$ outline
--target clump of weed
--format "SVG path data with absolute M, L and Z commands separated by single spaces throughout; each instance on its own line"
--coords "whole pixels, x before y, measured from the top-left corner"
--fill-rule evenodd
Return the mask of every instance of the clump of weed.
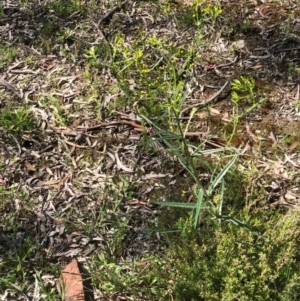
M 284 216 L 274 212 L 250 212 L 246 209 L 239 211 L 239 218 L 247 221 L 251 227 L 249 229 L 224 222 L 217 226 L 212 222 L 203 223 L 200 228 L 194 229 L 192 216 L 181 219 L 177 222 L 178 231 L 174 234 L 167 230 L 170 244 L 165 253 L 158 256 L 146 256 L 133 262 L 121 265 L 112 259 L 109 260 L 103 255 L 94 260 L 93 273 L 102 289 L 111 294 L 118 292 L 125 295 L 129 292 L 131 296 L 141 295 L 144 297 L 157 300 L 172 300 L 176 301 L 193 300 L 276 300 L 295 301 L 299 299 L 300 279 L 298 271 L 300 266 L 299 259 L 299 242 L 298 238 L 300 233 L 299 210 Z M 130 278 L 127 270 L 130 269 Z
M 175 89 L 182 90 L 184 79 L 184 74 L 191 68 L 195 55 L 193 47 L 186 48 L 181 46 L 173 47 L 173 43 L 166 40 L 166 38 L 161 38 L 154 34 L 147 36 L 145 32 L 139 32 L 138 38 L 129 45 L 125 40 L 125 36 L 121 34 L 116 35 L 112 51 L 112 66 L 114 73 L 118 80 L 119 87 L 126 94 L 119 99 L 119 105 L 136 107 L 139 111 L 147 116 L 164 118 L 165 114 L 173 100 L 175 94 L 181 93 Z M 160 53 L 164 53 L 163 57 Z
M 62 105 L 60 101 L 56 98 L 52 96 L 44 95 L 40 95 L 39 99 L 43 107 L 48 107 L 51 112 L 52 113 L 56 123 L 60 125 L 65 126 L 71 122 L 72 118 L 72 114 L 69 109 L 68 112 Z
M 237 79 L 233 80 L 232 85 L 232 90 L 231 95 L 234 102 L 238 103 L 242 101 L 249 101 L 253 102 L 255 99 L 255 94 L 254 90 L 255 86 L 255 82 L 254 78 L 249 78 L 241 75 L 240 79 Z
M 231 85 L 232 89 L 231 93 L 231 97 L 234 104 L 233 111 L 233 115 L 235 116 L 232 120 L 231 124 L 227 125 L 225 131 L 226 133 L 232 126 L 232 132 L 228 140 L 228 144 L 232 142 L 236 134 L 239 121 L 246 115 L 253 111 L 253 110 L 259 108 L 268 100 L 265 98 L 256 91 L 256 82 L 254 78 L 245 76 L 242 76 L 238 79 L 234 79 Z
M 283 142 L 286 146 L 291 147 L 293 144 L 296 145 L 296 146 L 298 150 L 298 145 L 300 142 L 300 135 L 299 137 L 298 133 L 293 133 L 289 135 L 288 135 L 284 138 Z
M 25 108 L 19 108 L 15 109 L 6 109 L 1 112 L 0 113 L 0 126 L 4 128 L 7 131 L 11 133 L 17 134 L 21 134 L 25 132 L 29 132 L 35 129 L 36 126 L 34 116 Z
M 68 17 L 73 14 L 82 10 L 84 6 L 80 3 L 82 2 L 78 0 L 72 0 L 68 1 L 62 0 L 55 0 L 50 3 L 50 8 L 53 12 L 55 14 L 59 17 L 64 18 Z
M 178 2 L 177 9 L 173 7 L 168 3 L 163 3 L 163 12 L 169 14 L 173 13 L 179 27 L 189 26 L 189 27 L 193 26 L 199 28 L 204 26 L 209 31 L 215 26 L 217 19 L 222 13 L 222 8 L 218 3 L 211 1 L 210 2 L 206 1 L 193 0 L 189 1 L 189 5 L 182 5 Z
M 13 46 L 8 46 L 1 43 L 0 44 L 0 54 L 1 52 L 0 59 L 0 67 L 1 69 L 4 65 L 8 64 L 13 61 L 16 57 L 18 53 L 17 48 Z
M 283 217 L 273 212 L 269 214 L 264 212 L 255 213 L 251 212 L 251 217 L 246 210 L 242 212 L 243 218 L 248 220 L 255 232 L 232 224 L 225 224 L 220 228 L 204 228 L 198 233 L 194 233 L 194 239 L 189 237 L 189 241 L 179 239 L 177 243 L 174 243 L 168 252 L 166 270 L 173 270 L 175 279 L 173 288 L 174 300 L 290 300 L 297 300 L 299 296 L 299 276 L 298 272 L 299 266 L 299 243 L 296 237 L 300 235 L 299 211 Z

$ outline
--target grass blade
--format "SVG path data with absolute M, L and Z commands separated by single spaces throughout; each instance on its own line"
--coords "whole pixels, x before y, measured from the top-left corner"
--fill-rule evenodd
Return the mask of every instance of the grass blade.
M 177 202 L 160 202 L 156 201 L 158 202 L 152 202 L 161 206 L 168 207 L 180 208 L 187 209 L 197 209 L 197 203 L 193 203 Z M 204 206 L 199 209 L 207 209 L 210 207 Z
M 227 221 L 232 222 L 234 225 L 239 226 L 254 234 L 258 235 L 257 231 L 256 231 L 252 228 L 246 224 L 237 219 L 233 218 L 229 216 L 220 215 L 222 216 L 218 216 L 217 218 Z
M 201 188 L 199 191 L 198 195 L 197 196 L 196 211 L 195 215 L 194 228 L 196 228 L 198 224 L 199 220 L 199 217 L 201 209 L 204 209 L 204 207 L 202 207 L 202 205 L 204 194 L 204 190 Z
M 221 215 L 222 213 L 223 202 L 224 194 L 225 184 L 224 179 L 223 177 L 221 183 L 220 198 L 220 202 L 218 210 L 218 214 Z
M 222 179 L 226 174 L 231 167 L 235 162 L 238 156 L 236 153 L 232 158 L 231 160 L 218 175 L 210 185 L 208 189 L 208 195 L 211 195 L 214 190 L 218 185 Z

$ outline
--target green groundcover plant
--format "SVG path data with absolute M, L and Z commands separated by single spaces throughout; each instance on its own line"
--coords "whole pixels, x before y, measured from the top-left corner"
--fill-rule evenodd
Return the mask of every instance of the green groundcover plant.
M 189 237 L 188 248 L 187 241 L 179 240 L 173 244 L 172 249 L 166 258 L 171 270 L 175 271 L 174 292 L 175 300 L 259 300 L 263 301 L 270 300 L 299 300 L 300 295 L 299 270 L 299 210 L 283 217 L 273 212 L 269 215 L 258 213 L 243 212 L 243 220 L 249 220 L 259 231 L 255 234 L 241 227 L 237 227 L 231 223 L 227 223 L 221 228 L 209 228 L 200 230 L 197 236 Z
M 1 126 L 11 133 L 22 133 L 25 131 L 30 131 L 34 129 L 35 125 L 35 121 L 33 115 L 24 108 L 19 108 L 17 109 L 6 109 L 1 112 L 0 113 L 0 126 Z
M 276 300 L 293 301 L 299 300 L 300 294 L 299 256 L 300 212 L 297 210 L 284 216 L 273 211 L 264 214 L 260 211 L 254 212 L 245 209 L 240 212 L 239 218 L 245 220 L 256 232 L 225 222 L 217 227 L 209 220 L 196 230 L 193 226 L 193 217 L 179 219 L 176 224 L 178 231 L 167 234 L 170 245 L 163 255 L 141 258 L 121 266 L 113 259 L 102 255 L 95 258 L 91 267 L 94 279 L 100 289 L 112 292 L 120 292 L 134 296 L 141 294 L 150 300 L 195 301 L 201 300 L 206 301 L 216 300 L 233 301 L 237 300 L 266 301 Z

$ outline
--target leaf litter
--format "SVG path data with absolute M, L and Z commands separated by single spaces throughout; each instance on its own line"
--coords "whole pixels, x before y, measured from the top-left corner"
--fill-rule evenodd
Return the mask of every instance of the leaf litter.
M 127 44 L 133 41 L 136 28 L 158 36 L 165 36 L 176 45 L 188 45 L 195 34 L 194 28 L 179 29 L 170 16 L 159 11 L 156 3 L 124 1 L 120 7 L 113 2 L 106 6 L 103 2 L 97 11 L 88 16 L 82 11 L 66 18 L 58 17 L 44 5 L 32 6 L 33 18 L 29 17 L 16 1 L 3 5 L 3 15 L 0 20 L 1 43 L 17 47 L 18 53 L 12 62 L 6 63 L 1 67 L 0 88 L 0 100 L 2 109 L 24 104 L 35 116 L 39 130 L 17 137 L 2 130 L 0 138 L 1 164 L 0 184 L 10 201 L 0 205 L 4 219 L 0 225 L 1 257 L 16 252 L 26 237 L 38 243 L 33 253 L 33 262 L 41 258 L 58 263 L 67 262 L 76 256 L 86 261 L 92 252 L 103 252 L 109 249 L 109 244 L 117 230 L 113 224 L 113 210 L 108 208 L 105 216 L 99 216 L 99 207 L 118 201 L 118 215 L 126 213 L 131 221 L 130 229 L 119 258 L 132 258 L 150 252 L 160 252 L 166 246 L 147 234 L 148 221 L 155 223 L 158 213 L 157 209 L 150 200 L 170 188 L 173 194 L 177 186 L 168 184 L 177 171 L 170 153 L 163 157 L 150 154 L 141 147 L 144 135 L 151 137 L 151 126 L 142 124 L 131 108 L 117 106 L 111 115 L 110 108 L 123 93 L 117 87 L 118 80 L 108 66 L 102 67 L 89 78 L 85 77 L 83 50 L 101 41 L 110 48 L 114 38 L 119 30 L 127 35 Z M 279 10 L 275 1 L 267 1 L 263 6 L 251 1 L 246 5 L 240 1 L 219 1 L 224 11 L 220 25 L 229 30 L 230 34 L 221 33 L 221 28 L 206 40 L 206 46 L 198 50 L 201 57 L 186 77 L 192 82 L 191 91 L 181 112 L 183 121 L 190 109 L 196 107 L 199 111 L 192 123 L 192 130 L 186 133 L 187 138 L 202 140 L 207 136 L 206 145 L 218 148 L 227 144 L 219 133 L 235 118 L 228 82 L 246 73 L 256 78 L 257 94 L 268 100 L 241 119 L 232 143 L 235 147 L 245 147 L 244 155 L 250 159 L 239 162 L 241 170 L 254 170 L 253 182 L 248 186 L 257 184 L 269 192 L 267 207 L 280 206 L 291 208 L 297 207 L 299 200 L 298 182 L 300 159 L 298 150 L 300 117 L 299 104 L 299 72 L 297 68 L 299 52 L 299 8 L 293 1 L 284 1 Z M 74 29 L 74 38 L 79 40 L 78 59 L 71 52 L 72 43 L 58 44 L 55 38 L 51 38 L 51 48 L 44 39 L 43 33 L 35 23 L 44 26 L 43 17 L 50 23 L 54 21 L 61 27 L 68 26 Z M 4 295 L 7 300 L 13 300 L 33 297 L 39 299 L 35 284 L 28 282 L 25 289 L 19 288 L 19 283 L 11 283 L 12 289 L 5 290 Z M 132 182 L 134 193 L 122 194 L 120 186 Z M 286 16 L 292 11 L 294 17 L 288 28 L 289 34 L 285 34 L 287 29 Z M 44 48 L 38 50 L 37 37 L 44 41 Z M 171 161 L 169 170 L 163 170 L 163 161 Z M 77 231 L 84 226 L 89 228 L 88 235 Z M 13 197 L 21 193 L 25 195 L 26 201 Z M 209 114 L 204 114 L 207 103 L 212 106 Z M 132 89 L 138 88 L 138 84 L 132 79 Z M 291 137 L 295 140 L 285 144 L 286 137 Z M 185 5 L 190 6 L 190 1 L 173 5 Z M 13 229 L 14 220 L 21 226 Z M 232 29 L 233 19 L 239 25 Z M 213 131 L 219 135 L 215 137 L 208 135 Z M 247 27 L 243 20 L 250 22 L 251 26 Z M 13 221 L 10 212 L 14 212 Z M 295 67 L 288 71 L 288 66 Z

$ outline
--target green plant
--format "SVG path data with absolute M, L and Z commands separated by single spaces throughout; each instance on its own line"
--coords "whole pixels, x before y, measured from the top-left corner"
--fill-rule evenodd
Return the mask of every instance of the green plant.
M 1 68 L 5 65 L 10 63 L 11 62 L 17 57 L 18 51 L 16 47 L 12 46 L 5 45 L 2 43 L 0 43 L 0 68 Z
M 221 15 L 222 11 L 222 10 L 221 6 L 217 4 L 212 4 L 210 3 L 205 6 L 204 5 L 203 11 L 205 15 L 207 15 L 212 22 L 212 26 L 214 26 L 218 17 Z
M 291 20 L 292 16 L 290 15 L 289 15 L 285 24 L 286 24 L 284 30 L 285 37 L 288 38 L 290 36 L 291 28 L 290 29 L 291 25 Z
M 228 140 L 228 144 L 231 142 L 236 132 L 238 125 L 240 119 L 255 109 L 261 106 L 266 100 L 264 97 L 257 98 L 255 91 L 255 79 L 242 76 L 241 75 L 240 79 L 236 79 L 232 81 L 231 88 L 232 86 L 231 97 L 234 103 L 233 112 L 234 117 L 232 121 L 233 127 L 232 132 Z M 246 108 L 244 107 L 250 103 L 250 107 Z M 242 109 L 242 112 L 239 110 Z
M 295 259 L 298 255 L 298 241 L 294 238 L 299 234 L 298 210 L 290 215 L 283 217 L 273 212 L 269 214 L 267 220 L 265 214 L 260 212 L 251 213 L 244 209 L 240 213 L 242 214 L 241 218 L 248 221 L 252 227 L 259 230 L 259 235 L 246 230 L 242 227 L 236 227 L 232 224 L 228 224 L 221 228 L 211 227 L 203 228 L 200 236 L 191 230 L 188 240 L 179 235 L 166 256 L 167 260 L 164 267 L 167 271 L 175 269 L 177 277 L 172 290 L 174 300 L 286 300 L 296 300 L 299 296 L 299 275 L 297 271 L 299 264 Z
M 71 0 L 66 2 L 65 0 L 54 0 L 48 5 L 50 5 L 50 9 L 58 16 L 62 18 L 64 18 L 68 17 L 73 14 L 79 11 L 83 10 L 84 7 L 79 0 Z
M 195 48 L 195 44 L 191 43 L 190 47 L 173 47 L 173 42 L 167 42 L 166 38 L 159 38 L 154 34 L 147 36 L 144 31 L 140 31 L 138 36 L 131 44 L 125 43 L 125 36 L 122 34 L 117 34 L 114 39 L 112 50 L 112 67 L 118 80 L 119 88 L 124 92 L 125 96 L 118 100 L 120 105 L 131 105 L 147 116 L 161 116 L 161 121 L 166 117 L 165 110 L 168 109 L 168 103 L 172 94 L 172 89 L 177 85 L 179 90 L 184 83 L 184 79 L 186 75 L 192 67 L 195 60 L 199 57 L 196 53 Z M 165 123 L 168 127 L 169 121 L 165 120 Z
M 216 226 L 211 219 L 204 221 L 199 229 L 194 230 L 194 218 L 191 214 L 187 219 L 181 218 L 176 222 L 180 233 L 168 233 L 169 245 L 165 253 L 160 255 L 141 258 L 125 264 L 118 263 L 114 259 L 102 253 L 94 257 L 91 263 L 94 279 L 100 289 L 112 294 L 118 292 L 123 296 L 129 295 L 136 296 L 140 293 L 152 300 L 172 300 L 176 301 L 189 300 L 256 300 L 260 301 L 271 300 L 297 301 L 299 297 L 299 263 L 296 259 L 299 255 L 299 242 L 297 238 L 300 232 L 299 215 L 299 210 L 285 216 L 273 211 L 268 212 L 252 211 L 244 208 L 237 213 L 239 218 L 247 222 L 255 232 L 249 230 L 243 227 L 237 227 L 232 223 L 226 223 L 221 227 Z
M 296 71 L 298 74 L 300 69 L 299 66 L 294 62 L 289 62 L 288 67 L 288 71 L 291 73 Z
M 75 40 L 75 31 L 68 27 L 61 29 L 57 34 L 57 40 L 61 43 L 67 43 L 71 42 Z
M 194 227 L 197 228 L 200 221 L 200 213 L 203 209 L 207 210 L 213 219 L 225 220 L 230 221 L 238 225 L 247 227 L 243 223 L 230 217 L 222 215 L 222 211 L 224 194 L 224 178 L 226 174 L 235 162 L 238 157 L 238 154 L 232 155 L 231 159 L 217 175 L 212 179 L 207 187 L 203 186 L 198 177 L 196 166 L 199 161 L 203 160 L 203 154 L 196 148 L 192 145 L 189 144 L 185 136 L 185 132 L 182 128 L 180 123 L 179 116 L 182 105 L 187 96 L 187 93 L 180 93 L 175 89 L 174 95 L 177 101 L 171 101 L 169 104 L 169 108 L 168 115 L 175 119 L 176 128 L 170 127 L 173 132 L 168 132 L 152 121 L 145 116 L 141 115 L 143 119 L 155 129 L 157 140 L 164 144 L 174 154 L 181 164 L 194 181 L 192 192 L 196 201 L 195 203 L 177 202 L 157 202 L 162 206 L 174 207 L 193 210 L 194 216 Z M 211 201 L 215 195 L 220 184 L 220 193 L 218 194 L 219 200 L 217 204 Z M 215 152 L 215 150 L 211 150 L 211 152 L 206 152 L 206 154 Z M 225 148 L 217 150 L 220 151 L 225 151 Z
M 230 221 L 238 225 L 247 227 L 241 222 L 222 214 L 223 201 L 225 185 L 224 178 L 237 159 L 238 155 L 232 155 L 223 168 L 216 172 L 217 168 L 213 171 L 214 177 L 205 188 L 199 180 L 196 167 L 203 159 L 203 154 L 186 140 L 185 134 L 188 130 L 189 124 L 183 129 L 179 116 L 184 102 L 190 93 L 185 89 L 184 74 L 192 68 L 194 60 L 198 58 L 195 54 L 196 42 L 186 49 L 181 48 L 170 50 L 171 45 L 153 35 L 145 38 L 142 31 L 142 38 L 132 43 L 134 49 L 127 46 L 124 35 L 120 34 L 115 37 L 112 54 L 113 64 L 121 87 L 132 104 L 138 107 L 142 118 L 155 129 L 156 141 L 166 146 L 176 157 L 189 174 L 191 178 L 195 203 L 169 202 L 159 203 L 163 206 L 191 209 L 194 213 L 194 228 L 198 226 L 202 209 L 206 209 L 213 219 Z M 253 101 L 255 97 L 254 91 L 255 83 L 254 79 L 242 78 L 233 82 L 233 96 L 236 103 L 249 97 Z M 153 65 L 152 57 L 157 51 L 166 53 L 163 59 Z M 207 14 L 217 15 L 221 10 L 214 10 L 212 6 L 208 6 L 206 10 Z M 160 85 L 152 81 L 152 77 L 161 78 Z M 135 78 L 134 83 L 129 83 L 125 77 L 125 73 L 127 78 Z M 212 201 L 213 198 L 219 198 L 218 204 Z M 195 109 L 190 116 L 190 121 L 195 113 Z M 94 57 L 94 49 L 89 56 Z M 228 148 L 224 148 L 220 151 L 228 151 Z M 157 98 L 164 98 L 158 103 Z M 138 87 L 129 88 L 133 84 Z M 158 115 L 155 120 L 151 118 Z M 211 154 L 216 150 L 211 150 Z
M 217 3 L 209 3 L 205 0 L 194 0 L 190 1 L 186 1 L 190 4 L 182 9 L 182 8 L 175 10 L 174 15 L 175 19 L 180 27 L 188 25 L 191 26 L 195 26 L 201 31 L 203 35 L 209 35 L 213 29 L 215 25 L 217 19 L 222 13 L 221 6 Z M 170 7 L 167 9 L 165 9 L 166 13 L 170 14 L 172 11 Z M 203 30 L 204 26 L 206 30 Z
M 99 45 L 90 47 L 83 55 L 87 60 L 89 62 L 89 66 L 92 67 L 108 66 L 107 61 L 110 61 L 112 56 L 110 46 L 107 44 L 102 44 L 104 45 Z
M 232 85 L 231 83 L 232 89 L 231 96 L 233 101 L 236 103 L 240 103 L 242 101 L 248 101 L 252 103 L 255 101 L 255 95 L 254 90 L 255 86 L 255 82 L 254 78 L 250 78 L 242 76 L 238 79 L 233 80 Z
M 33 115 L 25 108 L 19 108 L 14 110 L 10 109 L 6 109 L 1 112 L 0 113 L 0 126 L 4 127 L 8 132 L 20 134 L 27 131 L 32 131 L 35 127 L 35 123 Z
M 9 285 L 16 282 L 20 284 L 20 290 L 22 291 L 26 285 L 29 275 L 28 276 L 27 262 L 28 258 L 33 254 L 34 248 L 32 243 L 29 238 L 22 238 L 20 233 L 17 233 L 17 231 L 12 231 L 11 233 L 7 233 L 5 239 L 11 242 L 11 247 L 9 251 L 7 247 L 8 242 L 2 247 L 1 254 L 3 256 L 2 260 L 6 263 L 4 264 L 0 264 L 0 273 L 1 277 L 0 284 L 0 292 L 2 291 L 3 287 L 1 287 L 1 284 L 4 284 L 5 286 Z M 15 288 L 13 284 L 12 284 L 12 288 Z
M 41 297 L 42 295 L 43 300 L 52 301 L 60 300 L 59 299 L 60 296 L 59 296 L 58 292 L 55 287 L 52 287 L 46 284 L 42 277 L 42 273 L 36 269 L 34 269 L 34 272 L 33 276 L 35 280 L 35 282 L 38 286 L 40 293 Z M 64 300 L 64 292 L 62 292 L 62 300 Z

